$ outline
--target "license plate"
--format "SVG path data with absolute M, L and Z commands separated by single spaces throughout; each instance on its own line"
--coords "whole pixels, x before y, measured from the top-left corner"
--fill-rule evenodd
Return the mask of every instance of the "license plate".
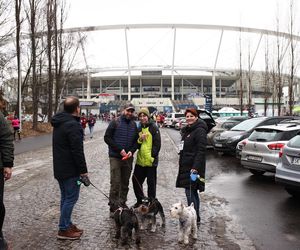
M 222 144 L 217 144 L 219 143 L 215 144 L 215 147 L 222 147 Z
M 248 157 L 247 155 L 247 159 L 251 161 L 255 161 L 259 162 L 262 161 L 262 157 L 258 156 L 249 155 Z
M 292 164 L 299 165 L 300 165 L 300 158 L 294 157 L 292 161 Z

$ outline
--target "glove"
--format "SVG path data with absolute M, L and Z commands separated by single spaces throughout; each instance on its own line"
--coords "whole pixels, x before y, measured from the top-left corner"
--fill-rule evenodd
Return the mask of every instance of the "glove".
M 197 174 L 199 173 L 193 172 L 191 172 L 190 177 L 192 181 L 195 181 L 199 178 L 201 177 Z
M 84 185 L 85 186 L 89 186 L 91 183 L 88 177 L 89 176 L 81 176 L 78 182 L 79 184 L 80 182 L 79 186 L 82 182 Z

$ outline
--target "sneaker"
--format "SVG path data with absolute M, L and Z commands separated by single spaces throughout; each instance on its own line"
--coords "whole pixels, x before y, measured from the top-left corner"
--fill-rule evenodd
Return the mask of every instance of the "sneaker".
M 69 227 L 75 232 L 77 232 L 81 234 L 82 235 L 83 234 L 83 230 L 78 228 L 75 224 L 73 224 Z
M 73 231 L 71 227 L 66 230 L 59 230 L 58 233 L 57 237 L 58 239 L 67 240 L 75 240 L 80 239 L 81 235 L 81 233 Z

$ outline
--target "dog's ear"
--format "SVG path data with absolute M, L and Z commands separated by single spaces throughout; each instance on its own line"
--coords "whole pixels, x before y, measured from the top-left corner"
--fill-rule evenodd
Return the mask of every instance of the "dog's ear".
M 184 205 L 182 201 L 181 199 L 180 204 L 180 205 L 183 209 Z
M 194 208 L 194 203 L 192 202 L 190 206 Z

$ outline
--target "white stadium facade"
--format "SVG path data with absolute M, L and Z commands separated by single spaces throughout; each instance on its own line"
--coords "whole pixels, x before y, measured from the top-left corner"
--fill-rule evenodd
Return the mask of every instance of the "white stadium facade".
M 113 25 L 85 27 L 65 29 L 67 33 L 84 32 L 87 36 L 91 32 L 103 32 L 115 30 L 122 33 L 124 38 L 121 42 L 126 54 L 126 65 L 109 67 L 93 67 L 86 65 L 86 69 L 79 71 L 78 77 L 68 82 L 64 95 L 75 95 L 86 101 L 95 101 L 107 105 L 110 101 L 110 106 L 106 106 L 106 111 L 116 109 L 123 101 L 130 101 L 138 107 L 147 106 L 152 106 L 161 111 L 179 110 L 191 105 L 195 105 L 201 108 L 205 108 L 205 102 L 210 98 L 213 109 L 218 109 L 225 106 L 239 108 L 241 101 L 240 89 L 242 85 L 243 99 L 243 107 L 246 108 L 251 97 L 251 104 L 256 111 L 263 109 L 264 99 L 267 94 L 270 107 L 274 101 L 272 96 L 276 91 L 276 85 L 269 77 L 268 84 L 272 87 L 265 88 L 266 77 L 265 70 L 262 66 L 259 70 L 252 68 L 260 53 L 265 54 L 265 39 L 275 42 L 281 39 L 282 47 L 282 62 L 287 64 L 288 51 L 291 40 L 296 43 L 300 40 L 300 36 L 292 36 L 288 33 L 252 28 L 215 25 L 187 24 L 132 24 L 130 25 Z M 133 50 L 128 37 L 129 31 L 137 31 L 141 30 L 145 32 L 162 29 L 171 32 L 172 39 L 168 45 L 172 55 L 168 63 L 161 65 L 132 65 L 131 55 Z M 215 32 L 215 39 L 213 48 L 210 52 L 210 67 L 204 64 L 198 66 L 182 65 L 176 61 L 178 52 L 177 45 L 178 35 L 182 30 L 186 30 Z M 240 70 L 238 66 L 239 57 L 235 56 L 236 65 L 220 66 L 220 55 L 225 46 L 236 49 L 235 53 L 239 56 L 239 39 L 247 34 L 253 37 L 248 40 L 247 47 L 251 42 L 252 52 L 243 52 L 246 62 Z M 294 91 L 295 103 L 299 102 L 300 81 L 296 76 L 294 83 Z M 284 87 L 288 85 L 288 68 L 283 76 Z M 232 37 L 229 45 L 222 45 L 229 42 L 224 39 L 227 34 Z M 188 42 L 183 46 L 189 46 Z M 251 80 L 251 87 L 248 86 Z

